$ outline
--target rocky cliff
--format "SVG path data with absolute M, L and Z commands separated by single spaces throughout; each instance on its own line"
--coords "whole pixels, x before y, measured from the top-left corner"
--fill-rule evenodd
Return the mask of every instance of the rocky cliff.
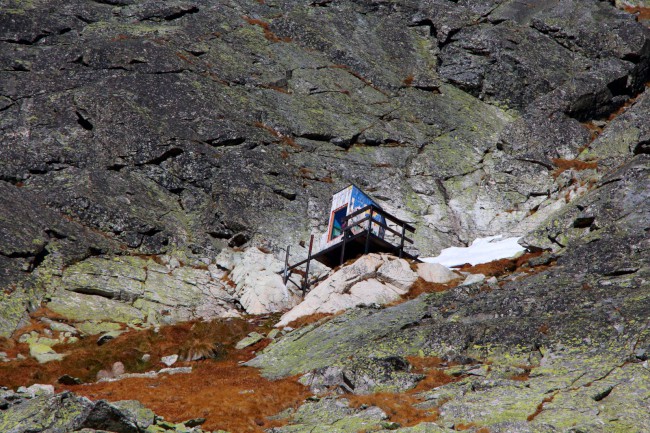
M 623 413 L 638 402 L 626 400 L 622 408 L 600 408 L 599 402 L 616 389 L 635 394 L 647 347 L 648 231 L 648 154 L 650 150 L 650 34 L 647 2 L 471 0 L 337 1 L 278 1 L 0 0 L 0 336 L 9 337 L 43 302 L 90 334 L 116 330 L 123 322 L 135 327 L 288 308 L 296 299 L 277 282 L 277 262 L 265 255 L 324 231 L 331 193 L 355 182 L 393 214 L 416 225 L 415 253 L 430 254 L 486 235 L 521 235 L 530 251 L 549 250 L 555 266 L 525 279 L 429 295 L 376 313 L 362 310 L 279 342 L 253 363 L 275 377 L 327 367 L 352 368 L 341 360 L 353 352 L 370 358 L 423 354 L 459 360 L 501 362 L 493 375 L 483 372 L 490 386 L 467 381 L 434 400 L 456 399 L 441 411 L 446 424 L 482 422 L 504 431 L 555 431 L 539 407 L 566 400 L 556 419 L 570 416 L 574 397 L 595 382 L 604 385 L 584 412 L 583 431 L 612 422 L 606 413 Z M 496 401 L 522 402 L 526 401 L 506 424 L 487 413 L 461 411 Z M 524 390 L 502 379 L 523 364 L 533 380 Z M 303 350 L 333 345 L 343 349 L 313 365 Z M 613 427 L 624 429 L 635 425 L 634 413 Z M 381 330 L 382 335 L 348 334 L 350 329 Z M 375 345 L 385 340 L 401 342 L 379 351 Z M 252 280 L 249 268 L 265 275 L 260 284 Z M 488 387 L 480 399 L 466 389 Z M 261 247 L 243 253 L 225 247 Z M 590 361 L 603 358 L 602 367 L 592 368 Z M 298 356 L 295 366 L 285 356 Z
M 61 286 L 61 270 L 92 256 L 164 254 L 186 261 L 213 257 L 222 246 L 258 245 L 277 250 L 323 230 L 330 193 L 351 182 L 359 184 L 391 212 L 417 225 L 416 250 L 426 254 L 482 236 L 503 233 L 522 235 L 614 167 L 648 148 L 647 94 L 640 97 L 650 76 L 650 44 L 644 19 L 600 1 L 518 2 L 513 1 L 295 2 L 290 1 L 154 2 L 130 0 L 86 2 L 5 1 L 0 18 L 0 109 L 1 267 L 0 284 L 7 291 L 35 293 L 13 303 L 37 302 L 44 290 Z M 624 106 L 626 115 L 609 120 Z

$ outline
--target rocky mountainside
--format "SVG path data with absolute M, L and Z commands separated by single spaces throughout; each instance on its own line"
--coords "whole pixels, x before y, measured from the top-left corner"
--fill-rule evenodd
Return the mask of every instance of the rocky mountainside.
M 440 422 L 402 431 L 444 431 L 464 425 L 497 431 L 649 431 L 650 421 L 636 409 L 647 406 L 649 285 L 650 5 L 645 1 L 549 0 L 276 1 L 0 0 L 0 337 L 7 338 L 29 322 L 29 313 L 44 305 L 74 326 L 57 342 L 31 337 L 36 356 L 58 358 L 51 346 L 85 335 L 118 335 L 126 325 L 137 329 L 182 321 L 285 311 L 300 300 L 280 282 L 277 254 L 289 243 L 297 256 L 306 254 L 297 244 L 324 230 L 331 194 L 353 182 L 369 193 L 388 211 L 416 226 L 414 253 L 431 255 L 450 245 L 465 245 L 478 237 L 500 234 L 520 236 L 529 251 L 547 251 L 531 276 L 515 275 L 428 295 L 385 309 L 360 308 L 321 324 L 299 329 L 278 340 L 251 363 L 273 378 L 302 374 L 353 391 L 365 363 L 386 374 L 368 379 L 382 389 L 401 389 L 399 383 L 417 383 L 404 356 L 439 357 L 450 364 L 448 374 L 460 380 L 422 395 L 421 409 L 436 407 Z M 301 407 L 281 431 L 349 431 L 385 427 L 385 414 L 355 409 L 327 399 Z M 72 397 L 86 414 L 94 405 Z
M 647 94 L 639 97 L 650 77 L 649 30 L 638 17 L 601 1 L 404 1 L 400 2 L 184 1 L 161 2 L 128 0 L 55 2 L 3 0 L 0 21 L 0 110 L 1 286 L 10 291 L 29 291 L 60 286 L 60 271 L 91 256 L 165 254 L 185 260 L 213 257 L 221 247 L 253 244 L 277 250 L 322 230 L 331 193 L 353 181 L 366 190 L 391 212 L 417 225 L 416 250 L 426 254 L 488 234 L 523 234 L 633 154 L 648 152 Z M 607 119 L 627 103 L 625 118 Z

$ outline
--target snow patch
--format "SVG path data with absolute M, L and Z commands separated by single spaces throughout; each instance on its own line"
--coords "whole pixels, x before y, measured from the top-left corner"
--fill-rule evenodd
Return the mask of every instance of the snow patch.
M 423 262 L 432 263 L 438 263 L 447 267 L 459 266 L 468 263 L 475 265 L 505 258 L 511 258 L 526 249 L 518 244 L 519 237 L 514 237 L 502 239 L 502 235 L 498 235 L 484 238 L 479 238 L 473 241 L 469 247 L 451 247 L 442 250 L 440 256 L 420 258 Z

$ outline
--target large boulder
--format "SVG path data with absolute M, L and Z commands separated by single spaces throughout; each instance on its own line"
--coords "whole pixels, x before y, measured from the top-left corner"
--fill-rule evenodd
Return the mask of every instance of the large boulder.
M 387 255 L 369 254 L 361 257 L 351 264 L 342 267 L 312 289 L 301 303 L 282 316 L 276 326 L 282 327 L 301 317 L 319 313 L 336 313 L 360 305 L 382 305 L 398 300 L 400 296 L 406 294 L 417 278 L 417 273 L 411 270 L 408 261 Z
M 104 320 L 102 321 L 151 323 L 238 316 L 231 294 L 227 293 L 220 278 L 224 274 L 215 265 L 202 262 L 188 263 L 184 266 L 176 257 L 166 256 L 138 257 L 121 256 L 113 257 L 101 256 L 87 259 L 67 268 L 60 279 L 53 279 L 48 307 L 58 313 L 75 321 Z
M 242 253 L 235 252 L 233 260 L 234 266 L 228 277 L 234 285 L 231 291 L 248 314 L 260 314 L 277 312 L 289 309 L 298 304 L 300 297 L 295 291 L 289 289 L 284 283 L 280 272 L 284 265 L 271 254 L 266 254 L 259 249 L 253 247 Z
M 417 264 L 417 275 L 426 282 L 444 284 L 461 277 L 448 268 L 438 263 L 425 263 L 427 262 Z
M 45 431 L 56 433 L 62 433 L 76 430 L 82 428 L 84 421 L 92 409 L 93 403 L 85 398 L 78 397 L 71 393 L 66 392 L 52 396 L 45 395 L 30 399 L 21 399 L 19 395 L 12 395 L 13 399 L 18 397 L 17 404 L 12 405 L 0 412 L 0 425 L 5 433 L 20 433 L 28 431 L 38 432 Z
M 360 357 L 343 367 L 328 367 L 316 369 L 302 376 L 300 382 L 309 386 L 312 391 L 317 394 L 324 394 L 334 392 L 342 393 L 369 394 L 380 392 L 402 392 L 414 388 L 424 375 L 410 372 L 412 365 L 404 358 L 393 356 L 384 358 Z
M 52 392 L 38 392 L 37 384 L 27 389 L 15 392 L 4 389 L 0 390 L 0 427 L 4 433 L 42 432 L 47 433 L 66 433 L 76 431 L 90 432 L 103 431 L 118 433 L 139 433 L 150 431 L 186 432 L 191 430 L 186 425 L 167 422 L 139 402 L 134 400 L 111 402 L 101 400 L 94 402 L 67 391 L 59 394 L 52 394 Z M 198 428 L 194 428 L 190 431 L 203 432 Z

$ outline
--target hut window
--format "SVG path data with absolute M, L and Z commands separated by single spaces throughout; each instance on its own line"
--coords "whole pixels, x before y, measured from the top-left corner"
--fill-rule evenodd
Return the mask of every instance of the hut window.
M 343 219 L 347 214 L 347 206 L 338 209 L 333 212 L 332 217 L 332 226 L 330 240 L 331 240 L 341 235 L 343 231 Z

